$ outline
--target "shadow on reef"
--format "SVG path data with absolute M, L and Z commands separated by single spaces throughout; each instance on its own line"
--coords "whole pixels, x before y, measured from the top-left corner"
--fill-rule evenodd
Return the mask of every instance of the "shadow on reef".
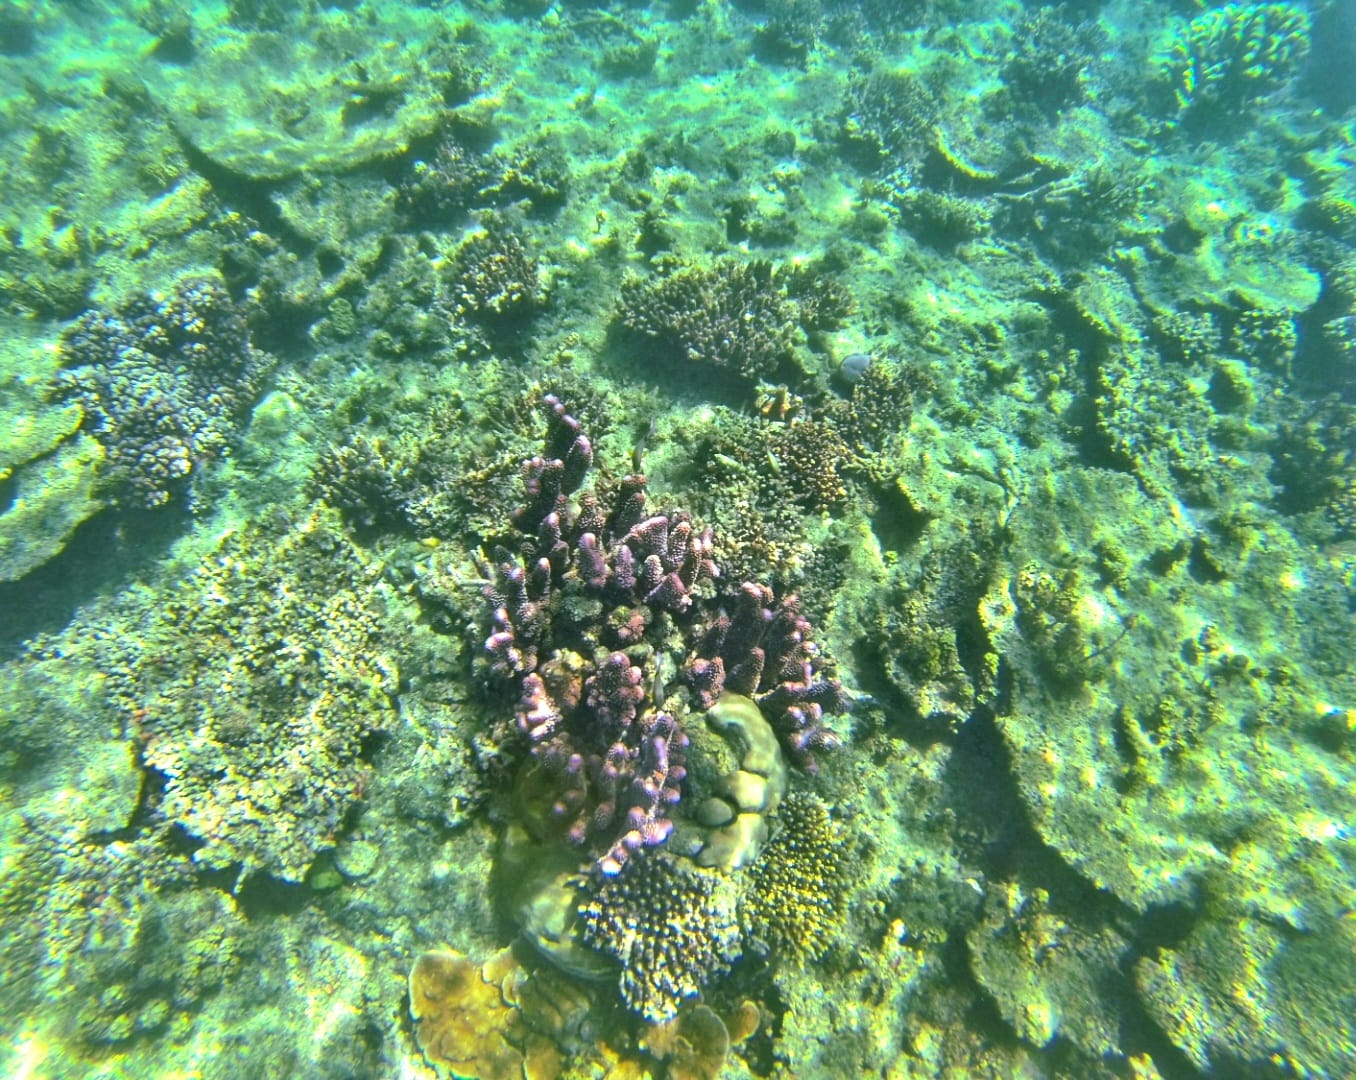
M 42 633 L 57 633 L 70 622 L 78 608 L 132 578 L 159 565 L 182 534 L 187 513 L 170 510 L 107 512 L 96 516 L 79 526 L 63 552 L 17 581 L 0 582 L 0 609 L 7 614 L 0 626 L 0 654 L 12 655 L 24 642 Z

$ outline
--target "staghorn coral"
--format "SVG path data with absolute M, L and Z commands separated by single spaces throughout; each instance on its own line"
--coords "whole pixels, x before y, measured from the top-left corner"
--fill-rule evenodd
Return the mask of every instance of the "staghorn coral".
M 85 411 L 84 427 L 105 447 L 108 483 L 117 499 L 132 506 L 160 507 L 185 490 L 197 468 L 227 451 L 243 413 L 253 404 L 274 360 L 251 346 L 245 318 L 216 277 L 182 278 L 169 295 L 150 295 L 132 299 L 111 312 L 87 312 L 62 334 L 60 348 L 67 368 L 57 378 L 57 395 L 80 403 Z
M 360 796 L 368 771 L 365 755 L 370 739 L 394 720 L 395 665 L 381 652 L 382 594 L 370 586 L 373 573 L 346 539 L 333 512 L 319 512 L 304 520 L 273 528 L 257 525 L 225 537 L 218 549 L 148 615 L 136 633 L 111 633 L 101 645 L 101 665 L 108 675 L 110 693 L 137 734 L 142 762 L 164 785 L 152 789 L 148 806 L 155 820 L 178 826 L 197 844 L 193 857 L 199 866 L 269 873 L 288 881 L 301 881 L 319 851 L 331 846 L 347 812 Z
M 546 397 L 551 424 L 546 455 L 527 462 L 525 484 L 528 500 L 512 517 L 522 538 L 515 551 L 500 546 L 486 595 L 493 610 L 485 650 L 496 675 L 521 678 L 516 728 L 558 794 L 554 810 L 570 842 L 602 848 L 599 866 L 615 874 L 634 850 L 663 843 L 672 827 L 667 811 L 679 798 L 687 740 L 674 717 L 655 710 L 649 690 L 673 620 L 690 620 L 697 586 L 716 575 L 710 529 L 697 531 L 685 513 L 646 515 L 644 477 L 625 477 L 606 511 L 594 491 L 581 494 L 575 507 L 569 502 L 592 465 L 592 444 L 560 401 Z
M 822 955 L 844 923 L 849 875 L 848 856 L 841 832 L 830 818 L 825 804 L 809 793 L 795 792 L 783 799 L 777 821 L 777 831 L 751 869 L 749 890 L 742 910 L 750 934 L 784 956 L 810 961 Z
M 617 876 L 604 880 L 580 908 L 583 940 L 590 946 L 621 962 L 620 993 L 628 1008 L 653 1024 L 674 1018 L 683 1000 L 695 997 L 712 978 L 726 971 L 740 953 L 733 881 L 721 874 L 692 868 L 664 853 L 628 863 Z

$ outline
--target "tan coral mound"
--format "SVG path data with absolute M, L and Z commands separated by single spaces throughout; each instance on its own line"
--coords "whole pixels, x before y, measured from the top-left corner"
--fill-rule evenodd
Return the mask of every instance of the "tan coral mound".
M 434 950 L 418 956 L 409 976 L 410 1009 L 417 1043 L 424 1056 L 441 1073 L 471 1080 L 554 1080 L 562 1070 L 562 1053 L 552 1040 L 531 1027 L 520 1006 L 524 982 L 532 978 L 517 963 L 510 950 L 502 950 L 480 965 L 454 950 Z

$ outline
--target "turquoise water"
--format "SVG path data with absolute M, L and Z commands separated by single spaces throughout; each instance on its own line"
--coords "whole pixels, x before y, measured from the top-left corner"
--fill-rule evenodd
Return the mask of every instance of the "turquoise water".
M 996 0 L 389 4 L 260 1 L 5 3 L 0 28 L 0 1074 L 18 1077 L 1342 1077 L 1356 1074 L 1356 81 L 1350 4 L 1095 3 L 1049 7 Z

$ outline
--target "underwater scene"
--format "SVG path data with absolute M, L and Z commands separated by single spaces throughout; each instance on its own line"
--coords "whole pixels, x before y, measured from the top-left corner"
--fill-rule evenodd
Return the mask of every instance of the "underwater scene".
M 1212 3 L 1194 0 L 0 0 L 0 1076 L 15 1078 L 706 1080 L 885 1078 L 1350 1078 L 1356 1058 L 1356 2 Z

